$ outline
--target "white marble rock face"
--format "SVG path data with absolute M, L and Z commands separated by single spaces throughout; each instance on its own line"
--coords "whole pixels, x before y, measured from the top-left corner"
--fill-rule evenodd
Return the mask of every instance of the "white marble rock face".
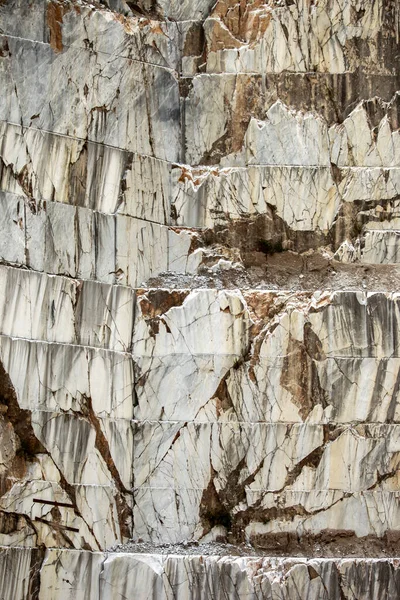
M 312 600 L 329 600 L 333 598 L 345 598 L 351 600 L 370 597 L 368 590 L 375 589 L 376 597 L 385 598 L 396 597 L 399 583 L 399 573 L 397 560 L 335 559 L 298 559 L 235 557 L 167 556 L 143 554 L 108 554 L 49 549 L 45 553 L 27 549 L 13 549 L 0 555 L 0 569 L 3 576 L 10 568 L 17 577 L 17 586 L 11 588 L 15 599 L 23 600 L 29 590 L 35 589 L 38 570 L 41 566 L 39 600 L 45 600 L 50 596 L 56 600 L 67 600 L 72 595 L 79 600 L 90 600 L 94 597 L 104 600 L 123 600 L 127 594 L 147 600 L 154 598 L 181 600 L 192 597 L 202 600 L 222 600 L 227 597 L 242 597 L 254 600 L 261 598 L 284 600 L 300 597 Z M 3 590 L 8 593 L 9 585 Z
M 0 582 L 0 600 L 126 600 L 227 600 L 390 600 L 399 596 L 400 499 L 400 297 L 397 287 L 400 249 L 400 97 L 398 70 L 400 9 L 396 0 L 0 0 Z
M 362 64 L 365 69 L 377 68 L 373 61 L 379 57 L 375 44 L 382 27 L 387 7 L 383 1 L 370 3 L 366 0 L 357 3 L 323 0 L 313 4 L 305 1 L 292 2 L 255 2 L 243 3 L 218 0 L 204 24 L 208 53 L 207 58 L 207 72 L 215 73 L 226 72 L 255 72 L 259 73 L 288 71 L 299 72 L 308 72 L 312 71 L 340 73 L 357 69 Z M 361 39 L 369 51 L 364 57 L 354 56 L 354 48 Z M 382 64 L 378 67 L 384 72 L 393 72 L 390 65 Z

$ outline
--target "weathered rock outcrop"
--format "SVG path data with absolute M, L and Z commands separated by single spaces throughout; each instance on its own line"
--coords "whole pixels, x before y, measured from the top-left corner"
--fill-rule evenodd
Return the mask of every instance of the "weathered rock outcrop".
M 397 0 L 0 0 L 0 598 L 41 600 L 145 598 L 382 600 L 400 597 L 400 297 L 398 286 L 400 274 L 400 7 Z

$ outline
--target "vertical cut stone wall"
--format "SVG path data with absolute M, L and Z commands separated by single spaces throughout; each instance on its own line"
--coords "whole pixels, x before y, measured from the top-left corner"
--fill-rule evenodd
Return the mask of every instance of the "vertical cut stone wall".
M 103 0 L 0 0 L 0 597 L 7 599 L 178 599 L 364 600 L 400 597 L 400 469 L 400 6 L 397 0 Z

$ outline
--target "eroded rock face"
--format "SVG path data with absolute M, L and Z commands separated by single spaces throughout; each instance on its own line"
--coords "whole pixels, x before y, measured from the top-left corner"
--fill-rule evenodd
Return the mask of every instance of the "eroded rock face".
M 400 87 L 398 66 L 400 9 L 396 0 L 192 0 L 0 0 L 0 525 L 0 566 L 4 583 L 0 596 L 9 599 L 208 598 L 367 600 L 399 597 L 398 560 L 400 545 L 400 297 L 397 290 L 400 273 Z

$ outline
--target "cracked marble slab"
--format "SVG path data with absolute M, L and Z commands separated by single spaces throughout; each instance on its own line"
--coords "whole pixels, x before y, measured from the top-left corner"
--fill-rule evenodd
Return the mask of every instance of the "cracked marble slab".
M 4 518 L 9 520 L 8 526 L 0 534 L 0 543 L 7 546 L 32 547 L 42 546 L 74 548 L 78 550 L 85 546 L 93 550 L 100 550 L 127 539 L 127 515 L 123 516 L 123 510 L 118 513 L 124 501 L 112 487 L 98 486 L 73 486 L 67 493 L 63 488 L 63 484 L 32 479 L 26 481 L 22 479 L 10 487 L 0 500 L 0 509 Z M 35 464 L 31 464 L 29 475 L 34 475 Z
M 334 423 L 399 421 L 399 399 L 398 395 L 399 363 L 397 343 L 397 295 L 341 292 L 333 294 L 305 294 L 301 300 L 288 293 L 249 292 L 242 297 L 243 311 L 239 316 L 248 332 L 248 342 L 236 353 L 220 353 L 221 344 L 206 336 L 207 346 L 203 346 L 198 334 L 195 343 L 191 341 L 189 312 L 195 307 L 195 314 L 200 316 L 199 303 L 207 307 L 210 300 L 221 297 L 217 291 L 171 292 L 154 290 L 139 294 L 133 347 L 136 397 L 135 418 L 152 420 L 266 422 L 295 422 Z M 213 329 L 214 309 L 202 318 L 202 331 Z M 226 327 L 230 328 L 228 314 L 225 313 Z M 192 326 L 197 331 L 197 320 Z
M 13 590 L 15 600 L 23 600 L 29 589 L 36 589 L 40 600 L 45 600 L 47 593 L 51 593 L 54 600 L 67 600 L 73 595 L 78 600 L 91 600 L 90 589 L 102 600 L 126 598 L 127 589 L 133 595 L 149 600 L 155 595 L 162 600 L 185 600 L 194 594 L 201 600 L 222 600 L 228 595 L 255 600 L 262 598 L 270 600 L 290 600 L 298 595 L 314 600 L 337 600 L 342 597 L 348 600 L 395 597 L 399 581 L 398 563 L 396 559 L 364 559 L 360 558 L 324 559 L 249 557 L 169 556 L 142 554 L 91 553 L 86 551 L 79 553 L 66 550 L 48 550 L 43 553 L 33 550 L 2 548 L 0 554 L 0 573 L 8 573 L 10 568 L 17 576 Z M 373 595 L 367 590 L 375 590 Z
M 398 55 L 400 14 L 395 0 L 251 0 L 136 0 L 0 0 L 0 457 L 0 545 L 0 571 L 7 600 L 71 600 L 143 598 L 285 600 L 392 600 L 399 590 L 399 560 L 382 558 L 398 555 L 400 535 L 400 315 L 396 284 L 400 222 L 400 164 Z M 278 269 L 289 272 L 313 292 L 276 284 Z M 235 549 L 237 556 L 217 556 L 217 543 Z M 151 553 L 128 554 L 135 545 Z M 327 286 L 336 274 L 338 293 Z M 175 543 L 182 556 L 168 556 Z
M 178 82 L 170 71 L 160 67 L 136 62 L 124 57 L 113 57 L 100 53 L 93 53 L 89 50 L 72 47 L 56 54 L 51 47 L 36 42 L 8 38 L 8 53 L 1 58 L 0 80 L 5 86 L 5 93 L 0 102 L 0 120 L 27 127 L 33 124 L 35 128 L 79 139 L 102 143 L 118 148 L 174 161 L 178 160 L 180 135 Z M 85 69 L 81 73 L 76 68 L 76 64 L 85 64 Z M 11 81 L 7 79 L 7 69 L 11 69 Z M 23 53 L 24 60 L 19 60 Z
M 288 3 L 258 1 L 246 4 L 236 1 L 219 0 L 204 23 L 206 42 L 206 70 L 211 73 L 236 72 L 264 73 L 288 71 L 301 72 L 329 72 L 334 73 L 353 72 L 362 66 L 364 71 L 395 73 L 395 67 L 389 56 L 397 46 L 396 27 L 391 18 L 396 10 L 395 3 L 389 4 L 382 0 L 372 3 L 367 0 L 345 2 L 324 0 L 320 2 L 310 2 L 299 1 Z M 379 53 L 376 45 L 385 31 L 385 41 L 381 43 Z
M 9 336 L 34 340 L 103 347 L 118 351 L 126 351 L 131 346 L 134 303 L 134 294 L 131 289 L 120 286 L 111 286 L 90 281 L 82 281 L 61 277 L 57 277 L 30 271 L 0 266 L 0 312 L 2 316 L 0 333 Z M 9 305 L 13 305 L 13 309 L 9 310 Z
M 166 290 L 138 290 L 132 349 L 134 356 L 153 357 L 169 355 L 197 355 L 210 354 L 235 356 L 244 354 L 248 347 L 252 322 L 242 293 L 238 290 L 197 290 L 190 292 L 185 290 L 173 292 Z
M 195 274 L 201 263 L 201 256 L 193 254 L 193 231 L 177 230 L 156 223 L 123 215 L 107 215 L 85 208 L 50 202 L 44 202 L 40 208 L 31 205 L 26 198 L 5 192 L 0 192 L 1 231 L 4 235 L 0 242 L 0 258 L 3 262 L 18 266 L 25 266 L 35 271 L 112 284 L 126 285 L 134 288 L 145 285 L 147 280 L 169 271 L 173 272 Z
M 145 423 L 138 426 L 135 435 L 134 471 L 135 475 L 135 534 L 142 538 L 146 529 L 143 515 L 154 515 L 149 519 L 146 540 L 177 542 L 181 533 L 174 534 L 174 522 L 179 523 L 190 536 L 199 539 L 215 530 L 214 535 L 222 534 L 221 529 L 231 530 L 237 541 L 243 541 L 240 528 L 246 523 L 250 538 L 257 529 L 257 517 L 270 523 L 264 532 L 274 533 L 273 523 L 276 506 L 284 506 L 283 498 L 288 497 L 286 520 L 290 531 L 316 534 L 328 528 L 329 514 L 336 514 L 335 502 L 338 497 L 344 505 L 353 502 L 357 504 L 380 493 L 396 511 L 398 499 L 399 428 L 395 425 L 366 425 L 328 428 L 315 424 L 294 425 L 280 424 L 216 423 L 193 423 L 179 424 Z M 354 523 L 345 529 L 355 529 L 357 537 L 376 533 L 372 520 L 361 527 Z M 388 507 L 387 519 L 380 524 L 379 535 L 383 535 L 386 530 L 397 527 Z M 298 519 L 290 511 L 290 499 L 298 496 L 305 507 L 303 512 L 299 508 Z M 309 498 L 313 498 L 313 509 L 309 504 Z M 370 496 L 361 494 L 373 490 Z
M 254 164 L 273 165 L 329 166 L 333 163 L 339 167 L 350 166 L 386 166 L 398 166 L 400 146 L 397 116 L 398 93 L 394 94 L 390 102 L 377 102 L 375 110 L 373 102 L 361 101 L 342 122 L 330 122 L 317 113 L 291 109 L 281 100 L 262 106 L 251 114 L 241 95 L 240 83 L 232 78 L 201 75 L 193 81 L 193 85 L 186 100 L 186 134 L 188 141 L 186 161 L 192 165 L 221 163 L 221 166 L 242 166 Z M 226 98 L 233 95 L 228 112 Z M 200 105 L 200 119 L 195 115 Z M 374 113 L 371 119 L 367 109 Z M 203 103 L 207 96 L 207 108 Z M 236 119 L 240 122 L 240 127 L 236 126 Z
M 0 9 L 1 33 L 13 37 L 50 44 L 55 52 L 60 52 L 65 48 L 89 48 L 98 53 L 103 53 L 115 57 L 119 56 L 172 69 L 177 69 L 180 61 L 181 33 L 176 23 L 169 21 L 150 20 L 127 15 L 123 16 L 107 8 L 106 4 L 94 6 L 91 2 L 65 3 L 54 0 L 47 1 L 35 0 L 28 5 L 22 0 L 6 0 Z
M 131 419 L 133 415 L 134 381 L 134 367 L 131 355 L 80 346 L 33 341 L 0 336 L 0 353 L 1 363 L 13 386 L 20 408 L 24 410 L 83 414 L 87 412 L 87 399 L 90 399 L 91 406 L 95 415 L 102 418 L 121 419 Z

